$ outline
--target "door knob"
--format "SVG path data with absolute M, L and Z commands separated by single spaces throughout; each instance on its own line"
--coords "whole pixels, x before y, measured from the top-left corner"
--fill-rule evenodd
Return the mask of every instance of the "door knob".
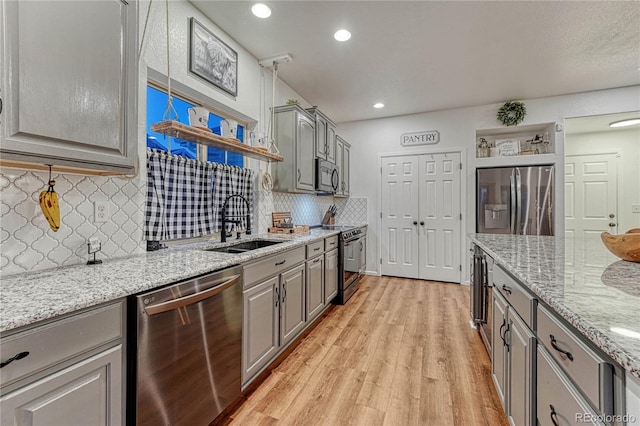
M 617 226 L 616 223 L 611 222 L 610 224 L 609 222 L 609 227 L 613 227 Z
M 615 216 L 612 212 L 610 215 L 609 213 L 609 218 L 613 219 Z
M 420 225 L 424 226 L 425 222 L 424 224 L 424 221 L 420 221 Z
M 419 223 L 417 221 L 413 221 L 413 225 L 417 225 Z

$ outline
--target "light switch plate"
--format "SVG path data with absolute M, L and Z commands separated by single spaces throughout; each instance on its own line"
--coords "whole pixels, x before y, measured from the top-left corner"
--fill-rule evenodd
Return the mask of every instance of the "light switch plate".
M 100 223 L 107 222 L 109 218 L 109 201 L 94 201 L 94 223 Z
M 640 213 L 640 204 L 633 204 L 632 207 L 632 213 Z

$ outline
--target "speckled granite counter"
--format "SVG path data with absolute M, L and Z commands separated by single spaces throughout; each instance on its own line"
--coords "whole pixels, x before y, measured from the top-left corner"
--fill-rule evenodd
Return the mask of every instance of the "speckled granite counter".
M 640 379 L 640 264 L 622 261 L 607 251 L 599 237 L 580 240 L 551 237 L 521 236 L 485 234 L 473 234 L 469 237 L 488 253 L 499 264 L 517 278 L 587 338 L 633 375 Z
M 222 244 L 211 241 L 178 246 L 120 259 L 107 259 L 100 265 L 76 265 L 3 277 L 0 283 L 0 333 L 51 318 L 175 282 L 249 261 L 264 256 L 296 247 L 337 234 L 336 230 L 313 229 L 309 234 L 300 235 L 260 234 L 243 240 L 257 239 L 282 240 L 282 243 L 240 254 L 231 254 L 203 251 L 207 248 L 234 244 L 237 240 Z

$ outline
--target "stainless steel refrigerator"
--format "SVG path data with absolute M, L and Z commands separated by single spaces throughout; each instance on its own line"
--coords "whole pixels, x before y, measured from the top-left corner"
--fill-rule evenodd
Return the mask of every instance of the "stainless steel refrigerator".
M 481 233 L 513 234 L 524 235 L 554 235 L 553 220 L 554 213 L 553 196 L 554 166 L 550 165 L 534 166 L 487 168 L 478 168 L 476 175 L 476 232 Z

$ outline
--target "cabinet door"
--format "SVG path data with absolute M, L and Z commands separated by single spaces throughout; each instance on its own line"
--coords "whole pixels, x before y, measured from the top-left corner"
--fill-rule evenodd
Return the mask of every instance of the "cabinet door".
M 337 196 L 343 195 L 344 179 L 343 172 L 344 174 L 343 163 L 343 156 L 344 144 L 342 140 L 338 137 L 336 137 L 336 146 L 335 163 L 338 170 L 339 179 L 339 183 L 338 188 L 335 194 Z
M 350 196 L 350 145 L 345 142 L 344 146 L 342 162 L 343 176 L 343 196 Z
M 296 190 L 314 191 L 314 176 L 315 172 L 314 149 L 315 132 L 314 123 L 305 116 L 298 114 L 298 118 L 296 148 Z
M 508 376 L 509 384 L 509 403 L 508 416 L 511 424 L 516 425 L 530 426 L 535 424 L 534 398 L 535 392 L 534 368 L 535 346 L 536 342 L 533 334 L 519 317 L 510 308 L 508 312 L 508 321 L 509 327 L 505 337 L 509 344 L 509 372 Z
M 316 317 L 323 309 L 325 305 L 324 294 L 324 256 L 320 255 L 314 259 L 307 262 L 306 267 L 306 280 L 307 284 L 306 293 L 306 297 L 307 321 L 310 321 Z
M 325 254 L 325 305 L 330 303 L 337 294 L 338 290 L 338 251 L 339 250 L 335 249 L 330 251 Z
M 257 373 L 264 366 L 270 362 L 279 349 L 278 340 L 279 312 L 280 303 L 279 290 L 279 275 L 259 284 L 244 292 L 243 296 L 244 302 L 243 339 L 242 358 L 243 384 Z
M 316 127 L 315 150 L 315 154 L 316 158 L 327 159 L 327 121 L 323 117 L 316 114 L 316 121 L 315 125 Z
M 280 297 L 281 301 L 280 313 L 280 344 L 283 346 L 289 343 L 303 329 L 306 324 L 305 307 L 305 264 L 302 264 L 282 274 L 281 279 Z
M 508 408 L 506 399 L 507 393 L 507 384 L 506 377 L 508 357 L 507 347 L 503 338 L 507 324 L 507 305 L 503 298 L 494 288 L 492 292 L 492 355 L 491 359 L 492 363 L 492 378 L 502 405 L 506 413 Z
M 336 162 L 336 130 L 335 126 L 331 123 L 327 123 L 326 138 L 327 149 L 326 152 L 327 160 L 334 164 L 338 164 Z
M 136 91 L 138 76 L 136 56 L 137 38 L 137 23 L 136 2 L 112 0 L 93 2 L 50 2 L 14 1 L 2 2 L 6 12 L 4 34 L 6 40 L 3 60 L 4 66 L 2 89 L 5 104 L 1 130 L 3 138 L 2 152 L 4 160 L 12 160 L 55 164 L 94 169 L 127 172 L 133 171 L 137 144 L 137 120 Z
M 118 345 L 16 390 L 0 398 L 0 424 L 21 426 L 42 425 L 118 425 L 123 424 L 122 411 L 122 346 Z

